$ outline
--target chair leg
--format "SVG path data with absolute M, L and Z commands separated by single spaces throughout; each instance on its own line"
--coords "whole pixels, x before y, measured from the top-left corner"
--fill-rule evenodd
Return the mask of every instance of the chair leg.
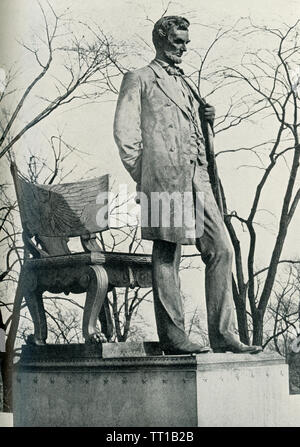
M 100 310 L 99 317 L 98 316 L 101 326 L 101 330 L 102 332 L 105 336 L 108 342 L 110 341 L 113 335 L 113 325 L 112 316 L 110 310 L 107 294 L 106 297 L 102 307 Z
M 92 342 L 96 342 L 100 341 L 100 340 L 96 333 L 96 329 L 97 319 L 102 306 L 105 300 L 107 292 L 108 286 L 108 276 L 106 271 L 104 267 L 100 265 L 94 265 L 90 267 L 90 281 L 89 286 L 87 291 L 86 300 L 84 308 L 83 319 L 83 336 L 86 343 Z
M 30 313 L 34 326 L 34 334 L 29 335 L 27 339 L 27 343 L 37 345 L 45 345 L 47 337 L 47 324 L 44 306 L 43 301 L 42 293 L 36 290 L 32 291 L 26 291 L 24 295 L 26 303 Z

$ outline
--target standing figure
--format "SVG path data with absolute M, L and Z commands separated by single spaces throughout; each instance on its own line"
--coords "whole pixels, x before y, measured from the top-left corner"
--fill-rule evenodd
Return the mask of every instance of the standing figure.
M 184 331 L 184 317 L 179 278 L 179 267 L 182 245 L 195 244 L 206 266 L 205 273 L 205 282 L 208 328 L 210 344 L 214 352 L 230 351 L 240 353 L 261 351 L 261 347 L 246 345 L 240 342 L 235 325 L 235 314 L 232 293 L 232 250 L 224 223 L 213 193 L 209 175 L 206 151 L 207 138 L 212 138 L 215 109 L 201 99 L 178 65 L 189 41 L 188 20 L 177 16 L 166 16 L 157 21 L 153 30 L 153 41 L 156 51 L 156 58 L 145 67 L 125 74 L 120 90 L 114 122 L 114 135 L 123 164 L 137 184 L 142 215 L 142 239 L 153 240 L 153 291 L 155 315 L 159 340 L 165 354 L 189 354 L 206 352 L 210 349 L 190 341 Z M 166 208 L 163 201 L 171 197 Z

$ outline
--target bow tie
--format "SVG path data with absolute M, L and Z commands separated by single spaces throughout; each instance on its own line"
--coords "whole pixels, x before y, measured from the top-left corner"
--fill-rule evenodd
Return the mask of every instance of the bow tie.
M 184 71 L 179 67 L 178 66 L 174 66 L 168 65 L 168 66 L 164 68 L 169 75 L 178 76 L 184 75 Z

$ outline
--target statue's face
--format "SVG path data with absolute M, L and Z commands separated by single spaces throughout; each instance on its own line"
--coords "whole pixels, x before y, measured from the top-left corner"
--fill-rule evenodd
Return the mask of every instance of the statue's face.
M 190 42 L 189 38 L 189 34 L 187 30 L 176 29 L 174 26 L 169 32 L 167 40 L 164 41 L 164 45 L 163 50 L 166 57 L 169 61 L 173 63 L 180 64 L 182 61 L 181 56 L 182 58 L 183 53 L 187 51 L 186 45 Z

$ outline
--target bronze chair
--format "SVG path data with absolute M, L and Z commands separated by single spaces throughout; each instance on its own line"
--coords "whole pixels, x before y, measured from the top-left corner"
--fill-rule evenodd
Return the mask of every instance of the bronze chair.
M 96 332 L 97 317 L 100 319 L 102 331 L 109 341 L 113 330 L 107 294 L 114 287 L 151 287 L 152 281 L 151 255 L 134 254 L 102 251 L 97 242 L 96 233 L 108 230 L 108 207 L 109 175 L 78 182 L 53 185 L 34 184 L 25 179 L 17 169 L 16 165 L 12 164 L 11 169 L 17 196 L 23 230 L 23 237 L 25 248 L 24 262 L 20 274 L 17 293 L 24 297 L 34 324 L 34 333 L 28 337 L 27 342 L 37 345 L 45 345 L 47 337 L 47 324 L 43 301 L 43 293 L 47 291 L 53 293 L 86 293 L 86 298 L 83 315 L 82 331 L 85 342 L 100 342 Z M 80 236 L 83 252 L 72 253 L 68 246 L 69 238 Z

